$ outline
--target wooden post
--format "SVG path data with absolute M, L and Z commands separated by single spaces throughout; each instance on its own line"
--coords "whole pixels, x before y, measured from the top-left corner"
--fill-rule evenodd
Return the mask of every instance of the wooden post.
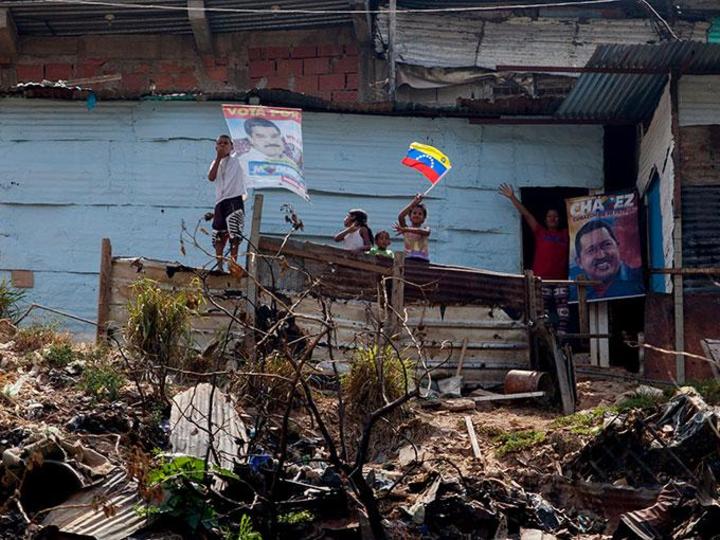
M 388 43 L 389 85 L 389 93 L 390 101 L 394 103 L 396 96 L 396 86 L 397 82 L 396 67 L 396 38 L 397 18 L 396 14 L 397 6 L 397 0 L 389 0 L 388 11 L 388 15 L 389 19 L 388 24 Z
M 109 311 L 109 305 L 111 293 L 112 252 L 111 241 L 107 238 L 103 238 L 101 244 L 100 271 L 99 275 L 97 325 L 96 340 L 97 345 L 107 340 L 107 330 Z
M 584 334 L 589 334 L 590 330 L 589 317 L 587 301 L 587 285 L 581 280 L 577 280 L 578 304 L 579 326 L 579 333 Z
M 256 253 L 260 238 L 260 229 L 262 216 L 263 202 L 263 194 L 254 194 L 253 211 L 246 262 L 247 280 L 247 302 L 246 321 L 248 326 L 245 341 L 246 350 L 250 358 L 254 355 L 255 341 L 254 337 L 255 317 L 255 309 L 258 299 L 258 292 L 256 280 L 258 279 L 257 262 L 257 258 Z
M 390 303 L 392 308 L 389 319 L 391 333 L 395 333 L 399 325 L 399 321 L 404 307 L 404 272 L 405 254 L 402 252 L 396 252 L 394 258 L 393 266 L 392 285 Z

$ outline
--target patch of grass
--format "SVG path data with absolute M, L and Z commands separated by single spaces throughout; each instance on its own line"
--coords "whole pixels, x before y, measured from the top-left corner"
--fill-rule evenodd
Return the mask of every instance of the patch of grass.
M 635 394 L 621 401 L 616 407 L 619 412 L 626 412 L 633 409 L 638 409 L 645 410 L 654 408 L 659 405 L 666 402 L 667 398 L 663 395 L 655 396 L 644 394 Z
M 44 351 L 43 356 L 50 367 L 57 368 L 63 368 L 72 362 L 75 358 L 75 354 L 70 344 L 68 343 L 53 343 Z
M 370 413 L 382 407 L 387 403 L 399 398 L 412 388 L 413 382 L 413 371 L 412 362 L 406 359 L 400 358 L 392 347 L 379 348 L 374 346 L 360 349 L 356 352 L 351 367 L 350 372 L 343 377 L 342 384 L 349 410 L 354 413 L 362 415 Z
M 720 404 L 720 381 L 712 379 L 713 380 L 696 381 L 690 382 L 688 385 L 693 387 L 703 398 L 709 405 L 716 405 Z
M 528 430 L 524 430 L 513 432 L 504 432 L 494 437 L 493 441 L 499 444 L 495 454 L 499 457 L 505 456 L 506 454 L 518 452 L 532 447 L 543 442 L 546 436 L 546 431 Z
M 588 436 L 597 434 L 601 429 L 604 416 L 609 413 L 618 413 L 617 407 L 600 406 L 589 410 L 579 412 L 569 415 L 560 417 L 554 420 L 550 425 L 551 428 L 556 429 L 568 428 L 572 433 L 583 436 Z
M 163 291 L 155 281 L 146 278 L 137 281 L 131 286 L 135 297 L 128 305 L 128 320 L 125 333 L 128 345 L 136 356 L 167 366 L 179 366 L 185 343 L 189 340 L 190 328 L 190 318 L 201 302 L 200 283 L 194 283 L 192 290 L 176 292 Z
M 277 520 L 281 523 L 292 525 L 297 524 L 308 523 L 312 522 L 315 518 L 314 514 L 307 510 L 302 510 L 280 515 Z
M 64 333 L 57 333 L 57 325 L 47 324 L 33 324 L 26 327 L 20 328 L 14 337 L 14 350 L 20 353 L 31 352 L 45 347 L 52 344 L 57 345 L 70 344 L 71 342 L 69 335 Z
M 20 314 L 19 303 L 25 298 L 25 292 L 14 288 L 3 279 L 0 283 L 0 319 L 8 319 L 12 322 L 15 323 Z
M 79 383 L 80 388 L 88 395 L 98 400 L 115 401 L 119 396 L 119 394 L 126 381 L 123 375 L 117 368 L 107 361 L 98 361 L 86 365 Z

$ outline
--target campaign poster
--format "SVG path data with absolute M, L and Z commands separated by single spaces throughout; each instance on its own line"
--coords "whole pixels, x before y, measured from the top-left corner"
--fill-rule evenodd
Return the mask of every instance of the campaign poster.
M 257 189 L 268 188 L 285 188 L 309 201 L 307 186 L 303 174 L 302 111 L 298 109 L 226 104 L 221 107 L 233 141 L 234 152 L 238 155 L 249 183 L 248 187 Z
M 587 287 L 587 301 L 597 301 L 640 296 L 645 293 L 638 221 L 638 196 L 636 192 L 604 194 L 566 199 L 570 243 L 569 258 L 569 276 L 571 280 L 580 279 L 590 280 L 596 283 Z M 570 301 L 577 301 L 577 287 L 570 287 Z

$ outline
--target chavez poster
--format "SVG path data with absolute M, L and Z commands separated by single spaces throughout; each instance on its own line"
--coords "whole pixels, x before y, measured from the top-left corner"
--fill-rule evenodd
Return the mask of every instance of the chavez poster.
M 627 193 L 605 194 L 574 198 L 566 200 L 570 241 L 569 271 L 570 279 L 585 279 L 598 282 L 599 284 L 587 287 L 587 301 L 595 301 L 644 295 L 642 263 L 638 222 L 638 195 L 634 192 Z M 577 301 L 577 291 L 575 287 L 570 287 L 570 301 Z
M 242 105 L 223 105 L 223 113 L 234 143 L 234 150 L 240 159 L 249 182 L 248 187 L 257 189 L 268 188 L 282 188 L 287 189 L 308 200 L 307 186 L 303 174 L 303 153 L 301 123 L 302 119 L 302 111 L 297 109 Z

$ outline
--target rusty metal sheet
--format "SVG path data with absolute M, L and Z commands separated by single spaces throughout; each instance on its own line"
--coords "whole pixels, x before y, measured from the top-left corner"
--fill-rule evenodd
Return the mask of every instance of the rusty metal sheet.
M 59 507 L 49 512 L 41 524 L 45 527 L 55 527 L 63 533 L 73 534 L 97 540 L 123 540 L 145 525 L 147 520 L 136 509 L 143 502 L 137 491 L 137 484 L 129 479 L 123 470 L 111 475 L 100 485 L 87 488 L 72 496 Z

